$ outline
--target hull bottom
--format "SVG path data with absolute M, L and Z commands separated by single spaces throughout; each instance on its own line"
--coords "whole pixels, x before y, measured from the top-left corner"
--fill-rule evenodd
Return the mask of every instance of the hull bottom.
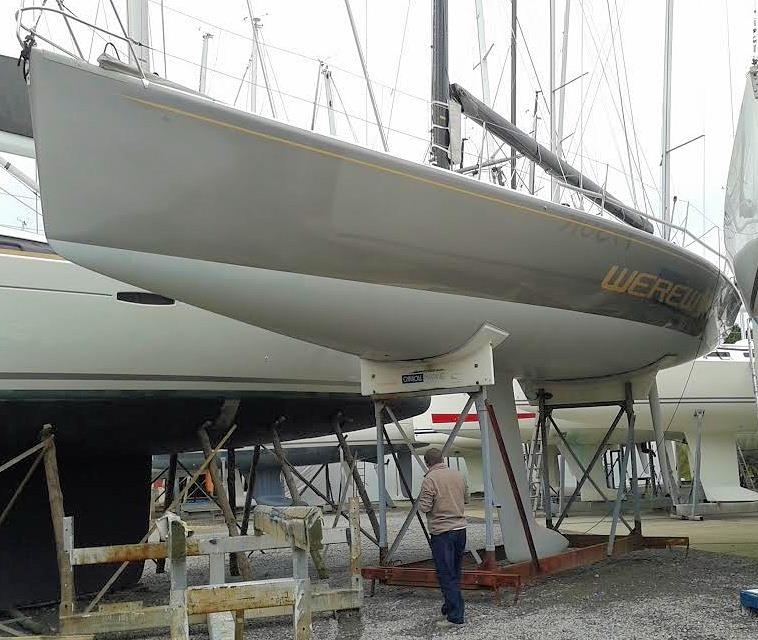
M 58 444 L 58 457 L 65 512 L 74 518 L 74 537 L 76 546 L 92 546 L 137 543 L 146 532 L 148 527 L 151 465 L 149 455 L 93 456 L 82 457 L 76 448 Z M 59 599 L 58 575 L 54 539 L 43 469 L 39 467 L 0 529 L 0 609 L 55 602 Z M 113 574 L 117 565 L 93 565 L 74 569 L 77 594 L 96 593 Z M 30 466 L 25 460 L 4 473 L 0 489 L 0 503 L 5 506 Z M 137 584 L 142 574 L 143 562 L 130 564 L 114 586 L 115 590 Z

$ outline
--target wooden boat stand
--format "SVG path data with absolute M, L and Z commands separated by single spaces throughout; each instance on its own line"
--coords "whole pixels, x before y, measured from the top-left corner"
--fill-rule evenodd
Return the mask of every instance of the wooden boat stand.
M 1 466 L 1 471 L 34 454 L 38 454 L 31 471 L 43 462 L 49 497 L 49 505 L 54 530 L 60 580 L 59 637 L 90 639 L 94 634 L 168 628 L 173 640 L 189 640 L 189 624 L 207 623 L 211 640 L 241 640 L 245 620 L 277 616 L 292 616 L 294 639 L 306 640 L 311 637 L 312 613 L 361 609 L 363 597 L 358 499 L 349 499 L 348 526 L 328 528 L 323 526 L 323 514 L 319 507 L 298 506 L 281 508 L 258 506 L 251 512 L 254 535 L 240 535 L 233 515 L 234 530 L 229 522 L 229 535 L 195 536 L 189 533 L 185 523 L 169 510 L 185 496 L 174 499 L 158 526 L 165 529 L 165 541 L 148 542 L 155 524 L 142 540 L 135 544 L 79 548 L 75 546 L 73 518 L 65 516 L 52 426 L 46 424 L 39 444 Z M 95 607 L 129 562 L 149 560 L 166 560 L 171 578 L 169 604 L 148 607 L 139 602 L 122 602 Z M 323 547 L 334 544 L 346 544 L 350 547 L 350 586 L 338 588 L 310 585 L 308 556 L 321 556 Z M 83 611 L 77 613 L 74 577 L 74 566 L 120 563 L 119 569 Z M 253 580 L 248 555 L 253 550 L 292 549 L 293 574 L 288 578 Z M 187 586 L 187 557 L 208 556 L 210 585 Z M 201 430 L 206 459 L 184 491 L 209 467 L 236 427 L 232 425 L 215 449 L 211 449 L 204 426 Z M 236 554 L 245 581 L 226 583 L 226 556 Z M 228 497 L 219 482 L 218 501 L 229 508 Z M 11 502 L 28 482 L 26 476 Z M 28 640 L 44 636 L 24 636 Z

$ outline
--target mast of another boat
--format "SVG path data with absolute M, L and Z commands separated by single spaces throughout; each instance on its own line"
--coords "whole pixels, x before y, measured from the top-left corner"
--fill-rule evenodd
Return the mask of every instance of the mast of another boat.
M 487 105 L 492 106 L 490 88 L 487 57 L 489 53 L 486 42 L 484 13 L 482 0 L 475 0 L 475 6 L 477 29 L 479 56 L 479 62 L 482 90 L 482 99 Z M 487 127 L 483 128 L 482 143 L 482 149 L 480 154 L 480 158 L 484 158 L 489 156 L 489 148 L 487 142 Z M 451 134 L 451 145 L 453 140 Z M 481 168 L 479 174 L 481 177 Z
M 205 32 L 202 36 L 203 41 L 202 43 L 202 47 L 199 82 L 199 92 L 205 95 L 206 91 L 207 67 L 209 40 L 213 37 L 211 33 Z
M 491 100 L 487 58 L 489 53 L 486 45 L 485 22 L 482 0 L 475 0 L 476 17 L 479 55 L 479 61 L 482 89 L 482 98 L 485 103 L 492 107 Z
M 563 150 L 562 146 L 564 127 L 565 97 L 567 65 L 568 39 L 569 35 L 570 15 L 571 0 L 565 0 L 564 15 L 564 24 L 562 38 L 561 64 L 560 73 L 560 82 L 556 90 L 559 94 L 558 99 L 558 108 L 555 138 L 556 153 L 561 160 L 563 159 Z M 561 189 L 560 185 L 556 183 L 557 194 L 553 201 L 560 201 L 561 197 Z
M 322 68 L 321 72 L 324 78 L 324 85 L 330 135 L 335 136 L 336 134 L 336 127 L 333 103 L 333 83 L 331 71 L 328 65 L 322 63 Z
M 536 90 L 535 92 L 533 114 L 533 136 L 536 143 L 537 134 L 539 97 L 540 91 Z M 534 160 L 531 159 L 529 173 L 529 193 L 533 196 L 535 193 L 535 184 L 536 164 Z M 515 159 L 514 161 L 514 178 L 515 176 Z M 515 150 L 515 146 L 511 148 Z
M 252 18 L 252 12 L 251 12 L 253 36 L 253 42 L 251 50 L 250 63 L 250 90 L 249 94 L 250 104 L 250 113 L 257 113 L 257 89 L 258 67 L 258 31 L 260 27 L 260 18 Z
M 517 30 L 518 26 L 517 7 L 517 0 L 511 0 L 511 85 L 510 108 L 511 121 L 514 126 L 517 126 L 517 67 L 516 63 L 517 55 Z M 517 185 L 516 162 L 516 151 L 515 147 L 511 146 L 511 155 L 510 159 L 511 171 L 511 188 L 516 191 Z M 531 193 L 533 194 L 534 190 L 533 179 L 534 163 L 532 163 L 530 176 L 532 179 Z M 535 109 L 535 121 L 536 119 L 536 107 Z
M 130 47 L 129 56 L 130 63 L 134 65 L 139 64 L 145 74 L 149 73 L 151 69 L 150 62 L 150 42 L 149 19 L 148 0 L 127 0 L 127 25 L 128 35 L 134 43 L 133 49 Z M 135 60 L 132 51 L 136 54 L 138 60 Z
M 670 228 L 669 224 L 672 220 L 672 212 L 670 206 L 670 137 L 671 115 L 671 78 L 672 56 L 673 14 L 674 0 L 666 0 L 664 55 L 663 109 L 661 155 L 661 217 L 664 222 L 662 231 L 665 239 L 670 239 Z
M 548 83 L 549 99 L 549 126 L 550 150 L 553 154 L 557 154 L 556 135 L 555 85 L 555 0 L 550 0 L 549 7 L 549 79 Z M 551 191 L 551 202 L 557 202 L 559 198 L 559 188 L 556 179 L 551 175 L 550 179 Z

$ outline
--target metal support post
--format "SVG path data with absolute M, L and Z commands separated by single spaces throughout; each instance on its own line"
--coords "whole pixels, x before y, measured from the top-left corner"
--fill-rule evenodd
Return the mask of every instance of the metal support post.
M 569 499 L 555 524 L 554 529 L 558 530 L 561 524 L 567 515 L 571 507 L 579 496 L 584 483 L 586 482 L 595 464 L 604 451 L 607 444 L 616 427 L 624 414 L 624 408 L 621 407 L 587 467 Z
M 403 538 L 408 528 L 418 512 L 419 508 L 419 501 L 417 497 L 413 503 L 400 530 L 394 540 L 386 555 L 385 564 L 389 563 Z M 441 452 L 442 458 L 446 457 L 466 418 L 471 407 L 474 402 L 474 396 L 470 394 L 468 399 L 444 445 Z M 381 433 L 381 429 L 377 430 Z
M 623 458 L 621 461 L 619 473 L 619 482 L 617 490 L 617 494 L 613 512 L 610 532 L 608 542 L 607 553 L 608 557 L 612 555 L 615 540 L 617 525 L 620 517 L 622 504 L 626 486 L 626 473 L 630 454 L 633 448 L 633 445 L 625 447 Z
M 554 429 L 576 464 L 583 475 L 586 475 L 590 483 L 602 498 L 605 504 L 612 504 L 605 495 L 604 491 L 599 487 L 590 474 L 591 468 L 585 468 L 571 446 L 563 433 L 557 425 L 551 414 L 548 417 L 554 428 Z M 561 455 L 561 461 L 562 465 L 561 472 L 561 486 L 563 486 L 563 481 L 565 477 L 565 459 Z M 619 517 L 621 521 L 627 528 L 630 532 L 634 529 L 621 514 Z M 564 509 L 562 506 L 559 512 L 564 513 Z M 561 488 L 561 498 L 563 492 Z
M 412 490 L 401 468 L 397 454 L 384 425 L 382 425 L 383 434 L 390 452 L 390 454 L 395 463 L 402 484 L 409 496 L 412 495 Z M 418 512 L 416 516 L 426 539 L 431 549 L 431 539 L 426 527 L 420 514 Z
M 559 501 L 558 510 L 560 514 L 563 510 L 564 503 L 565 473 L 565 457 L 561 454 L 559 462 Z
M 414 458 L 422 471 L 426 472 L 426 465 L 422 457 L 418 453 L 414 447 L 411 438 L 406 433 L 390 406 L 385 405 L 385 409 L 397 429 L 400 433 L 404 441 L 404 442 L 410 453 Z
M 634 408 L 634 400 L 631 383 L 627 382 L 625 386 L 626 405 L 625 409 L 627 417 L 629 433 L 629 444 L 631 460 L 632 480 L 632 494 L 634 505 L 634 529 L 632 534 L 642 536 L 642 528 L 640 508 L 639 477 L 638 477 L 637 454 L 635 444 L 635 430 L 636 416 Z
M 496 562 L 495 553 L 494 530 L 494 507 L 492 485 L 492 474 L 491 443 L 489 437 L 490 426 L 486 403 L 487 402 L 486 389 L 482 388 L 474 397 L 480 428 L 480 432 L 484 497 L 485 533 L 485 557 L 483 563 L 485 567 L 494 567 Z
M 42 430 L 41 439 L 45 444 L 44 449 L 44 465 L 50 510 L 55 538 L 56 552 L 60 581 L 60 596 L 59 615 L 64 616 L 74 614 L 75 596 L 74 577 L 69 555 L 65 548 L 64 523 L 65 514 L 63 497 L 58 469 L 56 449 L 52 425 L 46 424 Z
M 538 393 L 539 407 L 539 426 L 541 442 L 541 471 L 542 493 L 543 510 L 545 515 L 546 527 L 552 530 L 552 502 L 550 492 L 549 461 L 548 456 L 548 442 L 547 411 L 545 405 L 546 394 L 544 390 L 540 389 Z
M 379 529 L 378 542 L 379 540 L 379 555 L 380 565 L 388 561 L 387 522 L 386 488 L 386 484 L 384 460 L 384 450 L 383 427 L 382 413 L 384 405 L 382 401 L 375 401 L 374 406 L 376 433 L 376 443 L 377 477 L 378 483 Z
M 696 423 L 696 439 L 694 472 L 692 475 L 692 486 L 691 509 L 690 517 L 696 517 L 696 506 L 699 498 L 700 486 L 700 477 L 702 445 L 702 434 L 704 414 L 704 410 L 699 409 L 695 411 L 694 416 Z

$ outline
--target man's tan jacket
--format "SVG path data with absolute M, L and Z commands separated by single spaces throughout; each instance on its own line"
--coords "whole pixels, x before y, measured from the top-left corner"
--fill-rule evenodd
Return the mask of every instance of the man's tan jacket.
M 467 523 L 464 513 L 464 506 L 468 501 L 468 490 L 465 478 L 460 472 L 449 468 L 442 462 L 429 468 L 422 483 L 419 498 L 419 508 L 422 513 L 426 513 L 429 528 L 432 535 L 440 534 L 452 530 L 465 528 Z

